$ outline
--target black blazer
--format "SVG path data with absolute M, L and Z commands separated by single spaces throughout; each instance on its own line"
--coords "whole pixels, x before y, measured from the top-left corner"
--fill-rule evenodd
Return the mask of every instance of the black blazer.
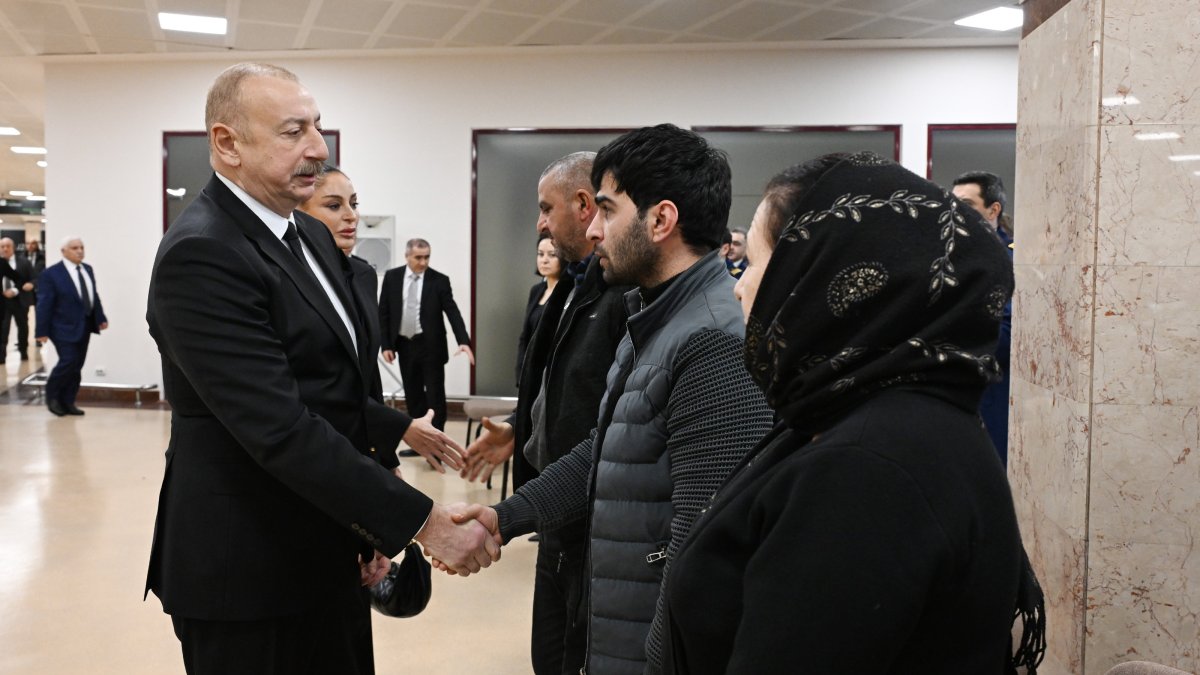
M 169 614 L 208 620 L 254 620 L 299 612 L 328 594 L 359 586 L 357 555 L 374 549 L 396 556 L 420 529 L 432 508 L 431 500 L 395 477 L 371 457 L 371 448 L 397 444 L 411 421 L 405 414 L 371 400 L 368 365 L 375 367 L 368 334 L 359 324 L 357 351 L 328 298 L 307 269 L 216 176 L 169 228 L 158 249 L 150 285 L 147 320 L 161 355 L 166 396 L 172 407 L 172 425 L 147 580 Z M 347 279 L 349 264 L 322 223 L 295 211 L 297 229 L 352 318 L 369 308 Z
M 429 267 L 424 274 L 421 297 L 420 320 L 422 331 L 426 336 L 426 344 L 434 358 L 445 364 L 450 359 L 446 343 L 446 330 L 442 314 L 449 320 L 458 345 L 470 345 L 470 337 L 458 308 L 453 298 L 449 277 Z M 382 349 L 392 351 L 396 349 L 404 307 L 403 289 L 408 268 L 404 265 L 390 270 L 385 274 L 379 301 L 379 322 L 383 332 L 381 338 Z
M 15 273 L 11 275 L 7 274 L 3 276 L 9 276 L 14 282 L 18 290 L 18 295 L 14 299 L 19 300 L 22 307 L 28 307 L 34 305 L 34 291 L 25 291 L 20 289 L 25 283 L 32 282 L 36 283 L 36 275 L 29 261 L 22 257 L 14 255 L 7 264 L 0 262 L 0 266 L 9 268 Z

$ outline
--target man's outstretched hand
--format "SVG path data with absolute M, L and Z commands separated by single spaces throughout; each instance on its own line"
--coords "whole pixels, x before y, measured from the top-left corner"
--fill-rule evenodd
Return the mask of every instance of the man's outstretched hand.
M 498 534 L 494 534 L 484 522 L 463 517 L 456 521 L 447 507 L 435 503 L 427 522 L 414 539 L 422 545 L 426 555 L 432 557 L 440 569 L 464 576 L 478 572 L 500 558 L 500 544 Z
M 429 410 L 424 417 L 413 420 L 403 437 L 404 441 L 427 461 L 433 468 L 441 473 L 445 473 L 444 465 L 454 470 L 463 469 L 466 452 L 457 442 L 432 425 L 433 411 Z
M 455 503 L 447 506 L 453 523 L 460 524 L 479 523 L 488 531 L 497 547 L 502 546 L 504 542 L 499 532 L 498 515 L 494 508 L 478 504 Z M 432 566 L 451 575 L 460 573 L 453 567 L 437 557 L 433 556 Z
M 467 481 L 485 481 L 494 468 L 513 456 L 515 444 L 513 426 L 507 422 L 493 423 L 489 417 L 482 417 L 481 422 L 483 430 L 480 436 L 467 447 L 466 452 L 465 464 L 460 474 Z

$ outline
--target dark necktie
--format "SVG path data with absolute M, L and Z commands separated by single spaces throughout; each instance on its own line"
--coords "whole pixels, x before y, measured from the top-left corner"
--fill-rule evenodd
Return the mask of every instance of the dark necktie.
M 88 287 L 85 281 L 83 271 L 81 265 L 76 265 L 81 296 L 81 300 L 85 311 L 85 316 L 91 315 L 92 311 L 92 304 Z
M 300 264 L 307 277 L 320 287 L 321 285 L 313 269 L 305 256 L 301 245 L 301 241 L 294 223 L 289 221 L 288 226 L 283 238 L 288 247 Z
M 295 224 L 289 221 L 288 226 L 283 238 L 285 242 L 293 254 L 297 259 L 306 269 L 310 269 L 302 249 L 300 240 Z

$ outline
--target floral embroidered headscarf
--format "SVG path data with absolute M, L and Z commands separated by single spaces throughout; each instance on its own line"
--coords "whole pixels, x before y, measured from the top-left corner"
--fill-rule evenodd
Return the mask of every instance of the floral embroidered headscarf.
M 827 428 L 876 392 L 891 387 L 922 390 L 974 411 L 985 384 L 1000 375 L 993 355 L 999 332 L 999 318 L 1013 290 L 1012 266 L 1002 244 L 973 210 L 957 201 L 948 191 L 877 155 L 860 152 L 831 167 L 812 187 L 793 214 L 779 214 L 786 220 L 748 318 L 745 356 L 749 371 L 779 415 L 795 429 L 815 433 Z

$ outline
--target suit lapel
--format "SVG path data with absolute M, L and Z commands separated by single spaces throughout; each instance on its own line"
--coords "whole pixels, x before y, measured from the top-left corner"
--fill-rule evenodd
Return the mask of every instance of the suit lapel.
M 344 324 L 334 308 L 325 291 L 319 284 L 310 270 L 306 270 L 281 240 L 275 236 L 263 222 L 214 175 L 205 189 L 222 210 L 227 212 L 245 236 L 254 242 L 262 254 L 283 270 L 297 288 L 304 299 L 318 314 L 339 339 L 348 354 L 356 364 L 360 360 Z M 320 259 L 318 251 L 310 244 L 309 249 Z M 336 289 L 338 282 L 336 278 L 330 280 Z

